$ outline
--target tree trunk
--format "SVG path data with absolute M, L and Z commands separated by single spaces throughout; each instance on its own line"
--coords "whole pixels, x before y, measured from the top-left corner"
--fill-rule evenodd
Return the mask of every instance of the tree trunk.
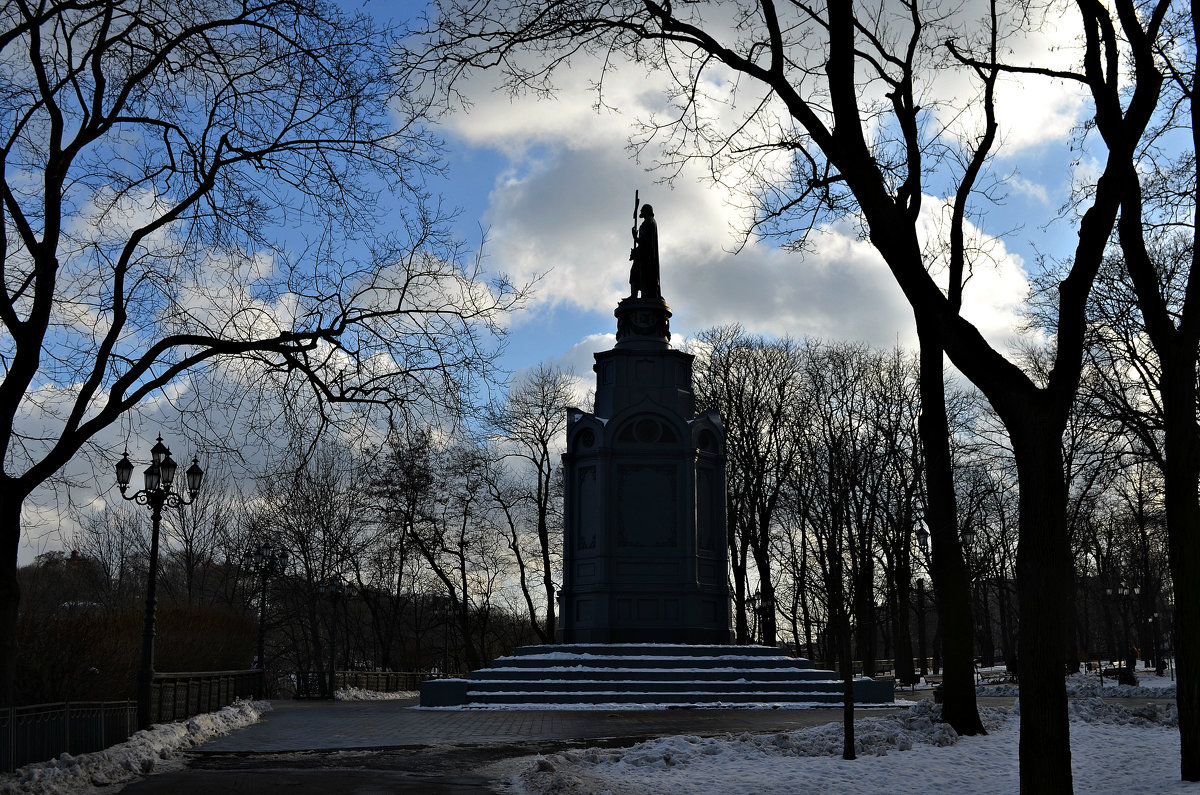
M 324 644 L 322 643 L 316 601 L 309 601 L 308 612 L 310 632 L 310 641 L 312 645 L 312 658 L 310 662 L 313 671 L 317 676 L 319 684 L 319 695 L 326 696 L 327 678 L 324 674 L 325 669 L 324 656 Z M 332 692 L 328 695 L 332 698 Z
M 942 660 L 942 646 L 941 623 L 940 611 L 935 610 L 934 621 L 934 629 L 931 654 L 932 662 L 932 672 L 935 677 L 941 674 Z M 945 718 L 945 711 L 943 708 L 943 718 Z
M 913 663 L 910 616 L 911 610 L 909 582 L 911 577 L 910 567 L 903 563 L 897 566 L 893 590 L 893 609 L 895 617 L 894 626 L 895 640 L 893 654 L 895 679 L 902 684 L 915 684 L 917 680 Z
M 956 508 L 943 379 L 943 352 L 932 331 L 918 323 L 920 342 L 920 372 L 921 412 L 918 425 L 925 461 L 927 485 L 927 520 L 929 525 L 931 549 L 931 577 L 935 595 L 942 662 L 944 666 L 942 718 L 961 735 L 986 734 L 979 716 L 975 693 L 970 583 L 957 530 Z M 938 650 L 935 646 L 935 673 L 937 669 Z
M 0 706 L 15 706 L 15 665 L 17 654 L 17 620 L 20 601 L 20 589 L 17 573 L 18 548 L 21 532 L 21 499 L 14 495 L 11 483 L 7 477 L 0 481 L 0 541 Z
M 485 652 L 477 642 L 474 632 L 474 623 L 471 618 L 470 606 L 467 602 L 464 594 L 463 600 L 456 605 L 457 609 L 456 614 L 458 627 L 461 634 L 462 643 L 467 671 L 474 671 L 483 667 L 483 659 Z
M 837 653 L 843 686 L 843 760 L 855 760 L 854 689 L 853 652 L 851 646 L 851 630 L 847 604 L 848 599 L 844 593 L 844 580 L 841 558 L 840 543 L 833 548 L 827 589 L 830 595 L 831 607 L 831 623 L 835 629 Z
M 803 656 L 807 658 L 815 657 L 814 652 L 811 609 L 809 603 L 807 583 L 807 552 L 802 545 L 801 570 L 802 574 L 800 582 L 805 584 L 800 600 L 803 613 L 805 651 Z
M 543 638 L 545 643 L 552 643 L 556 634 L 556 593 L 554 581 L 554 571 L 550 556 L 550 543 L 548 522 L 546 518 L 547 507 L 539 506 L 538 528 L 540 548 L 543 566 L 543 586 L 545 590 L 546 602 L 545 628 Z
M 1197 363 L 1194 350 L 1179 345 L 1175 350 L 1160 352 L 1164 372 L 1160 386 L 1164 418 L 1164 484 L 1170 563 L 1174 587 L 1173 635 L 1177 666 L 1177 701 L 1179 722 L 1181 778 L 1186 781 L 1200 781 L 1200 584 L 1195 576 L 1200 570 L 1200 431 L 1196 418 Z
M 995 665 L 995 644 L 988 589 L 985 581 L 976 587 L 973 594 L 975 609 L 975 616 L 978 657 L 981 667 L 991 667 Z
M 998 591 L 998 610 L 1001 636 L 1002 652 L 1006 668 L 1010 671 L 1015 671 L 1014 658 L 1013 634 L 1010 617 L 1011 609 L 1009 602 L 1009 588 L 1007 582 L 1002 574 Z
M 866 546 L 862 551 L 863 557 L 854 584 L 854 599 L 855 605 L 857 652 L 863 666 L 863 676 L 875 677 L 877 619 L 874 601 L 874 571 L 872 551 Z
M 731 495 L 727 500 L 727 536 L 734 587 L 735 644 L 746 645 L 750 643 L 750 636 L 746 613 L 746 581 L 747 567 L 746 546 L 740 543 L 737 519 L 738 513 Z
M 1064 620 L 1066 627 L 1064 635 L 1064 674 L 1075 673 L 1079 671 L 1081 663 L 1080 654 L 1080 643 L 1076 581 L 1074 566 L 1072 562 L 1066 576 L 1067 600 L 1064 604 Z
M 920 579 L 917 584 L 917 612 L 918 662 L 919 673 L 922 677 L 928 675 L 928 661 L 926 640 L 927 630 L 924 580 Z
M 764 548 L 761 543 L 755 543 L 753 551 L 753 556 L 759 580 L 759 622 L 761 642 L 765 646 L 777 646 L 777 631 L 775 617 L 775 592 L 774 585 L 771 579 L 771 572 L 769 548 Z
M 1066 528 L 1066 488 L 1058 425 L 1031 407 L 1020 424 L 1009 423 L 1019 482 L 1019 534 L 1016 570 L 1019 596 L 1018 673 L 1021 691 L 1020 758 L 1020 779 L 1023 793 L 1070 793 L 1072 789 L 1071 755 L 1064 669 L 1065 612 L 1069 609 L 1071 559 Z

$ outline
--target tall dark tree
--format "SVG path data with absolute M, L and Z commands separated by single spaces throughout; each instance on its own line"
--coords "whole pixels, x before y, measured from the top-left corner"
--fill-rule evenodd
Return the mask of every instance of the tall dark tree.
M 1187 780 L 1200 780 L 1200 668 L 1192 668 L 1195 654 L 1200 654 L 1200 612 L 1193 607 L 1199 598 L 1190 575 L 1200 564 L 1200 546 L 1195 528 L 1200 525 L 1200 364 L 1200 273 L 1196 267 L 1194 221 L 1176 216 L 1182 208 L 1162 205 L 1174 201 L 1194 207 L 1196 175 L 1160 167 L 1150 185 L 1157 192 L 1137 230 L 1123 220 L 1120 231 L 1121 256 L 1112 256 L 1102 268 L 1090 307 L 1093 344 L 1089 347 L 1090 369 L 1083 410 L 1118 425 L 1133 441 L 1132 448 L 1161 471 L 1172 578 L 1175 588 L 1174 635 L 1180 660 L 1177 695 L 1180 717 L 1182 776 Z M 1140 220 L 1143 216 L 1132 202 L 1127 213 Z M 1177 183 L 1190 181 L 1190 188 Z
M 1200 53 L 1197 43 L 1200 24 L 1194 4 L 1180 3 L 1164 18 L 1163 36 L 1131 36 L 1128 47 L 1138 54 L 1140 81 L 1164 81 L 1165 104 L 1172 111 L 1137 150 L 1138 161 L 1127 165 L 1117 238 L 1144 332 L 1158 365 L 1151 385 L 1161 422 L 1161 445 L 1153 444 L 1163 476 L 1170 563 L 1175 586 L 1174 632 L 1181 662 L 1177 695 L 1180 717 L 1182 778 L 1200 781 L 1200 587 L 1192 574 L 1200 565 L 1200 433 L 1200 273 L 1197 267 L 1197 192 L 1200 187 L 1200 136 L 1195 95 Z M 1180 152 L 1172 139 L 1178 137 L 1186 141 Z
M 1193 574 L 1200 568 L 1200 363 L 1200 271 L 1197 267 L 1197 192 L 1200 187 L 1200 135 L 1195 94 L 1200 55 L 1200 25 L 1195 4 L 1178 4 L 1164 23 L 1164 36 L 1144 35 L 1131 37 L 1129 47 L 1138 53 L 1139 81 L 1165 80 L 1166 105 L 1173 111 L 1139 152 L 1140 163 L 1126 166 L 1118 237 L 1124 263 L 1133 286 L 1146 334 L 1158 360 L 1159 374 L 1154 385 L 1161 403 L 1162 425 L 1161 467 L 1164 480 L 1169 559 L 1175 587 L 1174 629 L 1180 662 L 1178 693 L 1182 778 L 1200 782 L 1200 585 Z M 1185 150 L 1172 158 L 1171 136 L 1188 136 Z
M 917 421 L 920 409 L 918 361 L 898 349 L 873 357 L 878 364 L 871 390 L 875 407 L 879 469 L 883 476 L 878 481 L 872 496 L 879 503 L 878 557 L 884 570 L 885 594 L 891 616 L 892 638 L 896 680 L 902 683 L 916 683 L 917 677 L 913 657 L 910 609 L 916 554 L 916 529 L 919 519 L 923 479 L 925 472 Z M 943 714 L 957 705 L 956 700 L 974 703 L 974 688 L 970 692 L 943 699 Z
M 603 53 L 605 65 L 619 54 L 678 79 L 676 115 L 653 123 L 651 132 L 682 159 L 706 156 L 718 177 L 730 167 L 764 175 L 746 187 L 761 204 L 760 228 L 803 244 L 813 218 L 829 212 L 858 218 L 912 307 L 924 348 L 941 350 L 991 401 L 1010 432 L 1019 476 L 1021 508 L 1018 571 L 1021 611 L 1019 665 L 1022 688 L 1021 781 L 1027 791 L 1066 792 L 1072 788 L 1062 642 L 1069 553 L 1065 513 L 1066 493 L 1059 442 L 1081 373 L 1086 300 L 1127 193 L 1136 150 L 1160 104 L 1161 75 L 1153 60 L 1170 0 L 1147 4 L 1126 0 L 1106 4 L 1077 0 L 1074 11 L 1083 32 L 1078 63 L 1067 69 L 999 62 L 998 33 L 1003 27 L 1020 31 L 1038 23 L 1038 10 L 1024 3 L 992 4 L 982 23 L 916 2 L 864 6 L 848 3 L 778 5 L 768 0 L 725 6 L 705 3 L 597 2 L 536 3 L 523 0 L 436 4 L 429 46 L 415 66 L 418 75 L 452 81 L 469 68 L 498 65 L 513 89 L 552 89 L 555 69 L 579 54 Z M 967 239 L 967 209 L 990 198 L 976 178 L 992 150 L 988 121 L 996 114 L 992 86 L 998 73 L 1077 81 L 1091 99 L 1100 155 L 1097 181 L 1079 199 L 1073 219 L 1079 238 L 1059 296 L 1055 363 L 1046 382 L 1038 382 L 989 344 L 977 328 L 961 315 L 956 293 L 967 272 L 951 274 L 949 293 L 941 288 L 929 270 L 943 252 L 926 247 L 919 218 L 934 173 L 968 195 L 955 203 L 949 239 Z M 962 138 L 932 119 L 934 77 L 955 63 L 979 88 L 971 103 L 982 109 L 983 125 Z M 729 105 L 744 118 L 715 124 L 704 101 L 713 69 L 732 70 L 741 100 Z M 744 168 L 771 151 L 791 153 L 791 180 L 773 181 L 774 170 Z M 951 260 L 950 266 L 969 268 L 972 262 Z

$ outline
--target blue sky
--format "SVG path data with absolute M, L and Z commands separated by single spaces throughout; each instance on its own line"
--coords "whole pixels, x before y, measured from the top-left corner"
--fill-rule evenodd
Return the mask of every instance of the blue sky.
M 604 90 L 611 108 L 597 113 L 590 85 L 598 66 L 581 57 L 561 74 L 555 99 L 514 98 L 496 88 L 497 74 L 482 72 L 460 86 L 473 105 L 441 120 L 449 172 L 432 187 L 461 211 L 455 228 L 466 243 L 477 244 L 486 230 L 485 265 L 520 282 L 537 278 L 536 291 L 525 309 L 510 318 L 509 346 L 502 364 L 514 373 L 544 361 L 566 367 L 588 383 L 593 353 L 613 346 L 615 304 L 626 294 L 634 190 L 655 207 L 659 228 L 663 294 L 673 311 L 672 330 L 685 337 L 715 324 L 739 323 L 752 333 L 835 340 L 860 340 L 879 347 L 916 343 L 910 309 L 877 254 L 848 224 L 832 223 L 815 236 L 813 250 L 803 257 L 751 238 L 742 247 L 738 231 L 746 222 L 737 192 L 714 186 L 702 168 L 686 168 L 667 186 L 648 168 L 662 152 L 647 148 L 636 161 L 627 149 L 637 121 L 668 111 L 663 77 L 626 64 L 610 76 Z M 1073 186 L 1086 182 L 1095 171 L 1090 155 L 1071 148 L 1075 127 L 1087 105 L 1074 86 L 1046 81 L 1002 84 L 998 97 L 1003 146 L 991 167 L 1001 200 L 983 209 L 977 239 L 989 253 L 966 289 L 964 312 L 999 349 L 1008 349 L 1020 338 L 1017 328 L 1039 252 L 1065 257 L 1076 237 L 1072 221 L 1055 221 Z M 969 80 L 950 73 L 927 87 L 930 93 L 947 99 L 945 118 L 931 112 L 927 121 L 969 135 L 979 115 L 958 97 L 970 95 Z M 1012 42 L 1012 60 L 1070 62 L 1072 32 L 1048 25 L 1035 36 Z M 45 501 L 40 531 L 22 547 L 23 562 L 54 542 L 56 502 Z M 932 242 L 940 235 L 938 185 L 924 199 L 923 231 Z M 132 432 L 148 450 L 158 425 L 144 424 Z M 124 423 L 98 442 L 115 445 L 131 431 Z M 368 12 L 397 14 L 404 6 L 367 3 Z M 718 72 L 709 87 L 716 96 L 729 89 Z M 964 13 L 978 12 L 978 0 L 968 0 Z M 99 492 L 111 486 L 100 472 Z M 726 175 L 734 186 L 740 184 L 737 172 Z
M 876 253 L 849 228 L 834 224 L 817 237 L 814 251 L 802 257 L 753 239 L 735 255 L 744 218 L 734 195 L 713 185 L 699 169 L 686 169 L 668 186 L 657 183 L 662 174 L 646 170 L 657 154 L 651 148 L 635 163 L 627 148 L 636 121 L 666 109 L 661 78 L 626 65 L 609 78 L 605 97 L 616 109 L 596 113 L 588 84 L 599 72 L 582 57 L 563 73 L 555 99 L 514 98 L 496 88 L 496 74 L 479 74 L 464 87 L 473 107 L 443 120 L 450 171 L 440 190 L 463 211 L 457 227 L 467 240 L 478 240 L 481 228 L 488 230 L 487 265 L 520 278 L 542 275 L 534 299 L 512 322 L 506 366 L 516 370 L 545 360 L 565 365 L 586 377 L 592 352 L 612 346 L 613 308 L 624 293 L 634 190 L 655 207 L 660 233 L 663 294 L 675 313 L 672 330 L 685 336 L 712 325 L 737 322 L 756 333 L 861 340 L 877 346 L 912 345 L 915 335 L 908 307 Z M 1003 147 L 990 167 L 1003 200 L 982 208 L 980 239 L 992 252 L 967 288 L 965 312 L 1000 349 L 1010 348 L 1039 253 L 1068 257 L 1075 235 L 1073 223 L 1054 221 L 1073 184 L 1088 179 L 1093 161 L 1070 148 L 1074 127 L 1086 104 L 1075 86 L 1043 81 L 1001 85 L 999 101 Z M 1068 40 L 1071 32 L 1048 29 L 1014 44 L 1014 60 L 1070 59 L 1069 47 L 1048 55 L 1051 45 Z M 952 75 L 929 91 L 953 97 L 964 93 L 965 77 Z M 929 235 L 936 235 L 939 195 L 925 198 Z M 969 128 L 973 113 L 969 106 L 960 125 Z

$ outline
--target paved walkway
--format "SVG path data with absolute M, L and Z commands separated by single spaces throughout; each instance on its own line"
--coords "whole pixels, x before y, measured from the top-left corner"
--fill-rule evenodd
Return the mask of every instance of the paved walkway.
M 841 707 L 814 709 L 709 709 L 544 711 L 540 710 L 421 710 L 411 701 L 276 701 L 260 722 L 206 743 L 170 765 L 176 769 L 151 776 L 123 788 L 129 795 L 204 795 L 285 793 L 289 795 L 405 793 L 427 795 L 474 795 L 498 792 L 483 769 L 502 760 L 576 747 L 632 745 L 644 739 L 675 734 L 718 735 L 733 732 L 775 732 L 841 721 Z M 980 706 L 1012 706 L 1014 697 L 979 697 Z M 909 702 L 931 695 L 930 691 L 899 691 L 896 698 Z M 885 714 L 893 709 L 856 710 L 856 718 Z M 1154 699 L 1120 699 L 1131 706 Z
M 803 728 L 841 719 L 841 708 L 758 710 L 736 709 L 602 710 L 555 711 L 529 710 L 422 710 L 405 701 L 328 702 L 277 701 L 258 723 L 206 743 L 186 756 L 184 769 L 154 775 L 124 788 L 131 795 L 190 795 L 232 793 L 354 793 L 427 793 L 431 795 L 459 795 L 496 792 L 492 781 L 476 771 L 502 759 L 585 746 L 627 746 L 648 738 L 676 734 L 718 735 L 730 732 L 770 732 Z M 893 711 L 874 709 L 855 711 L 858 718 Z M 998 700 L 1011 705 L 1012 698 Z
M 799 728 L 828 723 L 832 714 L 841 715 L 841 709 L 779 709 L 557 710 L 465 710 L 415 709 L 412 702 L 392 701 L 328 702 L 275 701 L 273 711 L 265 713 L 261 722 L 209 742 L 197 750 L 203 753 L 281 753 L 320 749 L 408 748 L 450 744 L 469 745 L 526 742 L 530 740 L 557 741 L 660 736 L 668 734 L 720 734 L 732 731 L 767 731 Z M 858 710 L 858 715 L 879 714 L 882 710 Z

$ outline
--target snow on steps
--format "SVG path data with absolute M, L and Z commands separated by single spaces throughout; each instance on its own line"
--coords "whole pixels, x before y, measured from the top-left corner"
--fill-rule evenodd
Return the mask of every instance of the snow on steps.
M 738 706 L 768 703 L 832 703 L 842 701 L 842 683 L 834 672 L 813 669 L 808 660 L 781 655 L 776 648 L 755 646 L 694 646 L 670 644 L 562 644 L 518 648 L 513 656 L 498 658 L 492 667 L 471 672 L 469 679 L 437 680 L 421 684 L 421 706 L 485 706 L 507 704 L 585 705 L 598 704 L 684 704 Z M 857 703 L 889 703 L 894 700 L 892 682 L 861 679 L 855 681 L 855 698 Z

